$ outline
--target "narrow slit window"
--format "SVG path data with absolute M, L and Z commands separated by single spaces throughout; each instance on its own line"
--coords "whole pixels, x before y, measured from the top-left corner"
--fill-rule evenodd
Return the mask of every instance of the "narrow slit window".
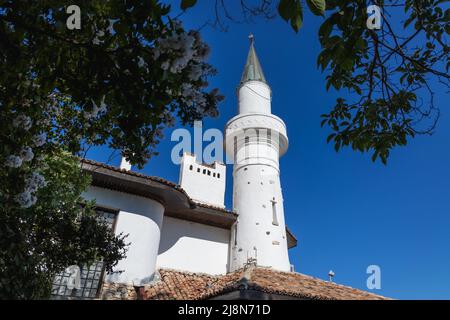
M 193 165 L 190 165 L 189 169 L 192 171 L 193 169 Z
M 272 201 L 272 213 L 273 219 L 272 223 L 273 225 L 277 226 L 279 225 L 277 215 L 276 205 L 276 201 Z

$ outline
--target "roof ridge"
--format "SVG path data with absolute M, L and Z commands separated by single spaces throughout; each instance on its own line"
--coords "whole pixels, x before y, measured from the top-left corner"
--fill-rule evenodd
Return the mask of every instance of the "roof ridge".
M 186 191 L 180 185 L 176 183 L 157 176 L 152 176 L 129 170 L 124 169 L 97 161 L 84 158 L 80 158 L 81 163 L 100 167 L 120 173 L 153 181 L 162 183 L 168 186 L 173 188 L 178 191 L 184 193 L 190 203 L 196 206 L 220 211 L 230 213 L 236 215 L 234 211 L 230 210 L 225 207 L 220 207 L 203 203 L 197 201 L 192 199 Z M 83 164 L 82 167 L 83 170 Z
M 275 270 L 268 267 L 250 266 L 246 268 L 242 268 L 226 274 L 212 275 L 208 274 L 169 268 L 157 268 L 161 275 L 161 281 L 157 284 L 146 286 L 150 299 L 189 299 L 198 300 L 219 297 L 230 292 L 238 290 L 255 290 L 269 294 L 276 294 L 282 296 L 287 296 L 301 298 L 325 300 L 334 300 L 345 299 L 349 300 L 370 299 L 391 299 L 386 297 L 350 287 L 329 282 L 307 275 L 295 272 L 287 272 Z M 266 271 L 268 272 L 256 273 L 259 271 Z M 193 278 L 184 278 L 189 276 Z
M 189 275 L 202 276 L 214 278 L 218 278 L 228 275 L 226 274 L 214 274 L 216 275 L 206 273 L 204 272 L 196 272 L 185 270 L 178 269 L 172 268 L 165 268 L 161 267 L 156 269 L 159 271 L 163 271 L 180 273 L 182 274 Z
M 276 273 L 283 274 L 293 274 L 298 275 L 302 277 L 308 278 L 322 283 L 328 285 L 332 287 L 341 287 L 347 289 L 355 290 L 366 294 L 383 298 L 387 299 L 384 296 L 373 293 L 356 288 L 346 285 L 328 281 L 314 276 L 301 273 L 293 271 L 294 272 L 289 272 L 285 271 L 277 270 L 270 267 L 257 266 L 253 271 L 260 270 L 262 269 L 269 270 Z

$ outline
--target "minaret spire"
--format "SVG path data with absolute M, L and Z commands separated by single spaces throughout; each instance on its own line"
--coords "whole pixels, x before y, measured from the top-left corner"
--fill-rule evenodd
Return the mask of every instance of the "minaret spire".
M 250 47 L 243 73 L 241 79 L 241 84 L 248 81 L 259 81 L 267 83 L 261 66 L 258 58 L 256 52 L 254 45 L 254 35 L 250 33 L 249 37 L 250 41 Z

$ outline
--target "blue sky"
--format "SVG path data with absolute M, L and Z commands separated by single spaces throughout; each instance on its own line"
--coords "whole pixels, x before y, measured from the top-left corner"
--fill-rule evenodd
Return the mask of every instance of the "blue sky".
M 320 115 L 329 111 L 339 93 L 325 91 L 325 77 L 316 67 L 316 57 L 320 50 L 317 34 L 321 19 L 306 13 L 302 31 L 296 35 L 281 18 L 268 21 L 257 19 L 251 24 L 228 24 L 228 32 L 223 32 L 207 27 L 202 28 L 202 36 L 212 49 L 209 62 L 217 68 L 219 74 L 211 80 L 211 86 L 220 88 L 226 99 L 220 106 L 220 116 L 215 119 L 205 119 L 203 127 L 224 129 L 225 124 L 237 111 L 236 90 L 248 51 L 248 33 L 255 34 L 255 46 L 266 77 L 273 91 L 272 112 L 283 119 L 287 125 L 290 144 L 288 152 L 281 160 L 281 175 L 287 224 L 299 240 L 297 248 L 290 250 L 290 259 L 298 272 L 326 279 L 330 268 L 335 272 L 335 282 L 366 290 L 366 268 L 373 264 L 381 266 L 382 288 L 372 292 L 400 299 L 450 299 L 450 115 L 448 95 L 440 94 L 436 96 L 437 105 L 441 107 L 441 119 L 433 136 L 421 136 L 409 142 L 407 147 L 397 149 L 392 152 L 387 166 L 371 162 L 370 156 L 346 150 L 336 153 L 332 145 L 327 145 L 325 141 L 329 132 L 320 126 Z M 170 161 L 170 151 L 176 143 L 170 141 L 171 128 L 165 131 L 166 138 L 159 146 L 160 155 L 150 160 L 142 172 L 178 182 L 179 168 Z M 209 18 L 213 18 L 213 8 L 204 0 L 201 4 L 181 17 L 187 27 L 197 29 Z M 95 148 L 87 154 L 89 158 L 105 161 L 110 153 L 104 148 Z M 231 209 L 232 179 L 232 167 L 228 165 L 226 203 Z M 116 158 L 110 164 L 118 165 L 120 159 Z M 339 96 L 347 96 L 344 91 Z

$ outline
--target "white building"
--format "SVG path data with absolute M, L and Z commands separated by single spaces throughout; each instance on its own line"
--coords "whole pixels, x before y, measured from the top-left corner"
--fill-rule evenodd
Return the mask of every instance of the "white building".
M 310 296 L 330 296 L 328 288 L 322 293 L 323 286 L 338 286 L 292 272 L 287 251 L 297 244 L 297 239 L 286 229 L 280 178 L 279 157 L 286 153 L 288 145 L 285 123 L 271 112 L 271 90 L 265 79 L 262 69 L 257 57 L 252 39 L 246 65 L 238 89 L 239 107 L 238 114 L 226 124 L 226 152 L 235 159 L 233 169 L 233 209 L 226 209 L 224 205 L 226 166 L 221 163 L 205 164 L 196 162 L 196 156 L 185 153 L 181 164 L 179 184 L 133 172 L 124 160 L 119 168 L 83 159 L 83 169 L 92 175 L 92 185 L 85 194 L 85 198 L 95 200 L 100 213 L 107 216 L 116 234 L 128 234 L 127 240 L 130 244 L 125 259 L 119 262 L 113 274 L 103 275 L 101 263 L 81 271 L 82 286 L 75 293 L 64 286 L 68 274 L 56 278 L 53 293 L 54 297 L 116 298 L 181 299 L 215 298 L 238 299 L 246 298 L 277 299 Z M 336 296 L 350 298 L 356 291 L 336 289 Z M 299 290 L 299 281 L 305 284 L 306 291 Z M 277 285 L 281 288 L 273 288 L 272 279 L 278 279 Z M 379 297 L 366 293 L 360 294 L 367 298 Z M 317 287 L 312 293 L 307 290 Z M 262 290 L 265 286 L 272 289 Z

